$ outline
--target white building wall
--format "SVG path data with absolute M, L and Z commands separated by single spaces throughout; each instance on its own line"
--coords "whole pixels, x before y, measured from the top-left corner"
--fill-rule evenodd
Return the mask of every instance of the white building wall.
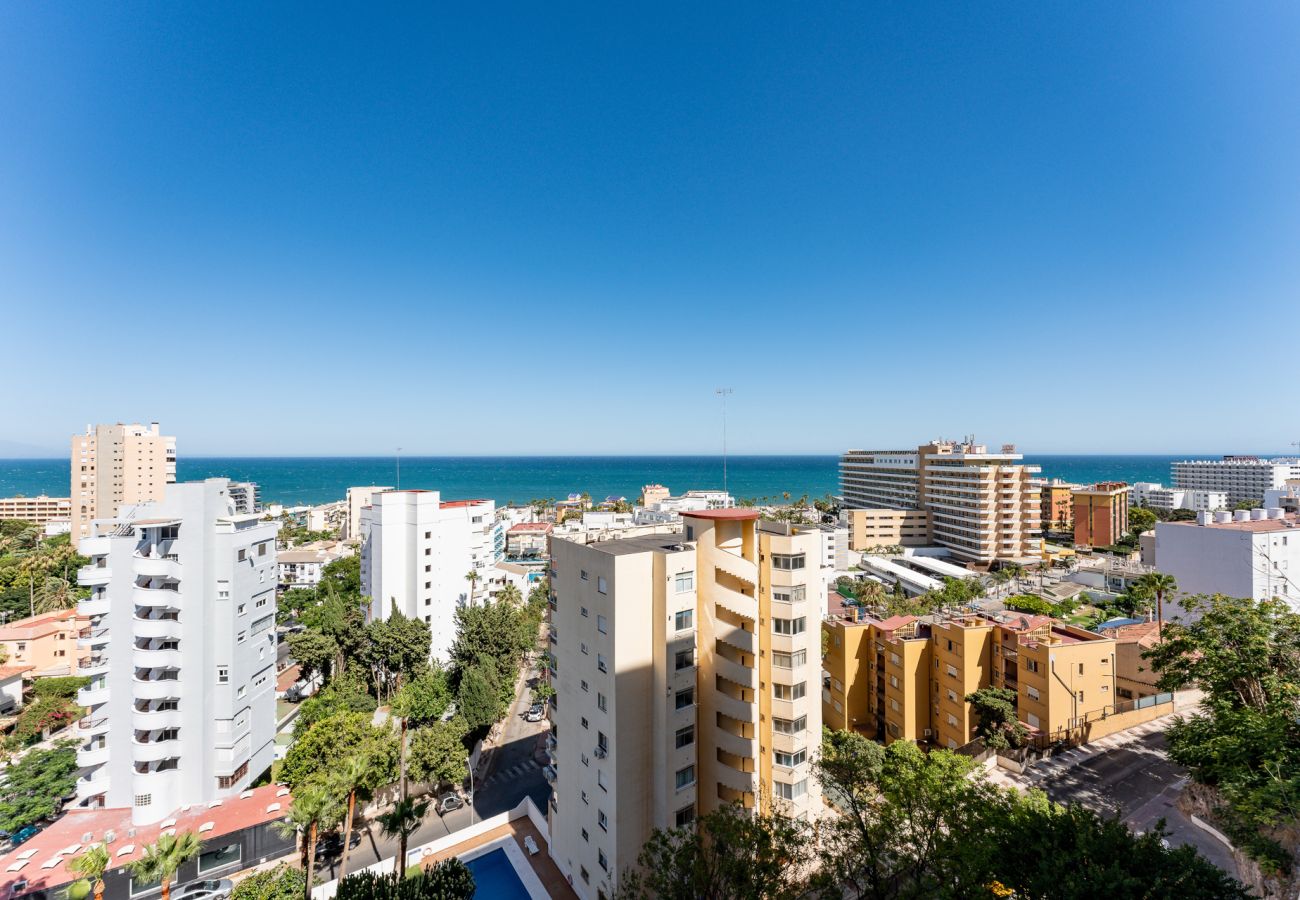
M 90 637 L 81 641 L 92 649 L 91 683 L 78 696 L 89 711 L 77 731 L 82 772 L 77 793 L 82 804 L 132 808 L 137 825 L 159 821 L 183 805 L 201 804 L 240 792 L 271 766 L 275 731 L 276 599 L 276 523 L 261 522 L 256 515 L 236 515 L 223 478 L 171 486 L 164 501 L 122 509 L 117 520 L 95 522 L 80 548 L 93 562 L 79 573 L 79 581 L 93 590 L 79 610 L 90 618 Z
M 1177 581 L 1179 594 L 1215 594 L 1262 599 L 1274 597 L 1285 599 L 1296 609 L 1300 609 L 1300 527 L 1283 527 L 1273 531 L 1253 532 L 1229 526 L 1203 525 L 1195 523 L 1159 523 L 1156 528 L 1155 557 L 1159 570 L 1173 576 Z M 1284 520 L 1294 523 L 1295 517 Z

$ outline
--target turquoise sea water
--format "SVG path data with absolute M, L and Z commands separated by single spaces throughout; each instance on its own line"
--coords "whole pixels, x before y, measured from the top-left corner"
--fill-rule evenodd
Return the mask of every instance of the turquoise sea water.
M 401 487 L 437 489 L 447 498 L 485 497 L 503 502 L 524 502 L 537 497 L 563 497 L 572 492 L 586 491 L 598 500 L 612 494 L 635 500 L 644 484 L 658 482 L 676 492 L 723 487 L 723 468 L 720 456 L 626 456 L 622 457 L 416 457 L 401 460 Z M 183 481 L 222 476 L 259 483 L 264 502 L 276 501 L 292 505 L 322 503 L 342 498 L 348 485 L 397 484 L 397 467 L 394 458 L 367 457 L 281 458 L 182 458 L 178 462 L 178 478 Z M 818 496 L 837 491 L 837 456 L 736 456 L 727 461 L 727 488 L 736 496 L 780 499 L 782 494 Z M 1043 475 L 1080 483 L 1108 480 L 1170 482 L 1173 460 L 1214 457 L 1222 454 L 1195 453 L 1170 456 L 1138 455 L 1026 455 L 1026 462 L 1041 466 Z M 66 497 L 69 490 L 69 466 L 63 459 L 0 460 L 0 496 L 47 494 Z

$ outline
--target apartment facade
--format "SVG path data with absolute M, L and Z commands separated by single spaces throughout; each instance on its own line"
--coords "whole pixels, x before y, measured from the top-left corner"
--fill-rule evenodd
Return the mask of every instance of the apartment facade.
M 492 500 L 442 501 L 439 492 L 424 490 L 393 490 L 374 494 L 369 505 L 362 510 L 361 593 L 371 598 L 370 618 L 387 620 L 395 610 L 428 623 L 432 632 L 431 658 L 446 662 L 455 636 L 455 611 L 484 595 L 495 558 L 495 508 Z
M 88 625 L 88 620 L 74 609 L 41 614 L 0 625 L 0 645 L 5 651 L 7 664 L 31 667 L 31 677 L 78 675 L 88 653 L 77 645 L 79 638 Z
M 1073 523 L 1074 541 L 1077 546 L 1098 547 L 1113 545 L 1129 531 L 1129 486 L 1123 482 L 1104 482 L 1077 489 L 1073 493 Z
M 1195 522 L 1158 522 L 1155 531 L 1155 561 L 1159 570 L 1175 577 L 1180 594 L 1221 594 L 1258 599 L 1283 598 L 1295 609 L 1300 609 L 1300 517 L 1278 508 L 1212 512 L 1200 512 Z M 1165 599 L 1165 616 L 1180 615 L 1182 611 Z
M 841 492 L 845 505 L 851 508 L 922 510 L 928 513 L 929 543 L 948 548 L 953 556 L 983 566 L 1001 560 L 1027 560 L 1041 555 L 1041 497 L 1038 483 L 1032 478 L 1040 468 L 1022 464 L 1023 457 L 1009 444 L 996 453 L 968 439 L 962 442 L 934 441 L 914 451 L 848 451 L 840 461 Z
M 1230 506 L 1227 492 L 1165 488 L 1161 483 L 1138 482 L 1131 485 L 1130 505 L 1166 511 L 1185 509 L 1196 511 L 1215 511 Z
M 256 513 L 262 511 L 259 484 L 252 482 L 240 482 L 230 481 L 228 489 L 229 495 L 233 503 L 236 514 L 247 514 Z
M 393 490 L 392 486 L 372 486 L 350 486 L 346 492 L 347 515 L 345 531 L 340 537 L 346 540 L 362 538 L 362 531 L 361 522 L 363 509 L 371 505 L 374 495 L 387 491 Z
M 90 621 L 81 642 L 91 654 L 82 674 L 93 679 L 77 696 L 87 712 L 77 727 L 78 761 L 83 770 L 76 787 L 81 806 L 131 808 L 134 823 L 155 823 L 184 805 L 205 804 L 241 792 L 271 766 L 275 731 L 276 631 L 276 525 L 253 514 L 235 514 L 226 478 L 170 486 L 164 501 L 120 508 L 118 518 L 96 521 L 79 548 L 92 562 L 78 572 L 79 582 L 93 592 L 78 608 Z
M 50 497 L 42 494 L 34 497 L 17 496 L 0 499 L 0 520 L 19 520 L 42 526 L 51 521 L 72 521 L 72 498 L 62 498 Z
M 176 460 L 175 437 L 161 435 L 158 422 L 147 426 L 118 424 L 87 426 L 85 433 L 71 437 L 71 492 L 74 540 L 88 536 L 92 520 L 114 518 L 120 507 L 163 500 L 166 486 L 176 481 Z
M 973 741 L 979 720 L 965 697 L 990 685 L 1015 691 L 1019 719 L 1036 733 L 1050 735 L 1069 731 L 1113 708 L 1119 699 L 1115 680 L 1115 639 L 1049 619 L 1008 613 L 993 617 L 971 616 L 877 619 L 857 607 L 846 606 L 829 617 L 823 626 L 828 636 L 823 692 L 823 718 L 828 727 L 858 730 L 881 741 L 910 740 L 954 749 Z
M 860 552 L 879 547 L 908 546 L 925 546 L 930 542 L 929 513 L 923 510 L 906 510 L 879 508 L 844 509 L 841 515 L 849 527 L 849 549 Z
M 279 586 L 283 589 L 313 589 L 320 584 L 325 566 L 340 559 L 353 556 L 356 550 L 340 541 L 321 541 L 306 544 L 278 552 L 277 558 Z
M 1082 486 L 1059 479 L 1039 481 L 1041 507 L 1040 514 L 1041 526 L 1044 531 L 1062 532 L 1071 530 L 1074 522 L 1073 501 L 1073 491 Z
M 549 813 L 552 856 L 581 898 L 608 897 L 654 828 L 678 827 L 731 801 L 760 812 L 779 802 L 795 815 L 808 815 L 821 805 L 809 765 L 820 735 L 820 713 L 815 699 L 819 609 L 816 594 L 820 530 L 781 523 L 760 523 L 754 510 L 722 509 L 684 514 L 683 529 L 588 543 L 553 538 L 550 683 L 555 687 L 547 775 L 554 787 Z
M 1218 460 L 1189 460 L 1172 463 L 1173 485 L 1174 489 L 1209 491 L 1225 493 L 1230 504 L 1262 501 L 1266 491 L 1283 488 L 1289 479 L 1300 479 L 1300 459 L 1289 457 L 1266 459 L 1249 456 L 1225 456 Z

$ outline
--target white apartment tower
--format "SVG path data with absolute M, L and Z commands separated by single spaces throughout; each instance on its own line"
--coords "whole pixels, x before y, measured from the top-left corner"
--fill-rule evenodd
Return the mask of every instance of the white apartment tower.
M 176 459 L 175 438 L 161 435 L 158 423 L 125 425 L 120 424 L 88 426 L 84 434 L 73 435 L 71 439 L 71 491 L 74 539 L 88 536 L 92 520 L 113 518 L 122 505 L 133 505 L 163 499 L 165 486 L 176 481 Z
M 454 611 L 485 593 L 489 571 L 495 560 L 494 534 L 495 508 L 492 500 L 442 501 L 437 490 L 391 490 L 373 494 L 370 505 L 362 510 L 361 527 L 362 534 L 361 581 L 363 594 L 371 598 L 371 619 L 388 619 L 396 609 L 409 618 L 417 618 L 429 623 L 432 633 L 431 657 L 446 662 L 455 634 Z M 467 577 L 471 571 L 479 577 L 472 581 Z
M 1023 457 L 1009 444 L 996 453 L 972 441 L 955 442 L 939 440 L 920 447 L 915 451 L 847 451 L 840 460 L 841 495 L 848 508 L 922 510 L 928 513 L 929 542 L 949 549 L 955 557 L 982 565 L 998 560 L 1038 558 L 1041 551 L 1041 520 L 1040 487 L 1031 478 L 1041 469 L 1023 464 Z
M 1261 502 L 1267 491 L 1284 488 L 1288 480 L 1300 478 L 1300 459 L 1294 458 L 1263 459 L 1251 456 L 1225 456 L 1219 460 L 1189 460 L 1172 463 L 1173 488 L 1188 491 L 1205 491 L 1225 493 L 1230 504 L 1244 502 Z
M 819 675 L 822 535 L 818 527 L 759 522 L 755 510 L 723 509 L 683 513 L 683 530 L 587 543 L 552 538 L 551 683 L 555 688 L 548 745 L 552 761 L 545 771 L 554 788 L 549 810 L 551 855 L 580 898 L 610 897 L 653 829 L 682 826 L 728 802 L 759 812 L 779 804 L 794 815 L 808 816 L 820 810 L 820 796 L 809 767 L 821 734 Z
M 78 607 L 90 620 L 89 634 L 80 641 L 91 650 L 90 665 L 80 673 L 93 678 L 77 699 L 88 710 L 78 727 L 80 776 L 76 792 L 81 805 L 130 809 L 135 824 L 155 823 L 182 806 L 205 803 L 243 791 L 271 765 L 275 730 L 276 630 L 276 524 L 260 521 L 256 514 L 237 515 L 224 478 L 172 485 L 161 502 L 122 507 L 115 519 L 94 521 L 79 550 L 92 561 L 78 573 L 79 583 L 93 591 Z

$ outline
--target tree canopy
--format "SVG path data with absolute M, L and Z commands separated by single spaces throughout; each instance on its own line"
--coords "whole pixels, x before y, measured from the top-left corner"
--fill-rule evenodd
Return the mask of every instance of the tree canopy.
M 295 737 L 282 764 L 280 778 L 293 789 L 314 779 L 321 780 L 343 765 L 347 757 L 356 754 L 364 755 L 372 766 L 365 786 L 372 790 L 397 779 L 398 740 L 391 730 L 374 726 L 369 715 L 351 712 L 339 712 L 316 722 Z
M 400 878 L 390 873 L 381 874 L 369 871 L 359 872 L 348 876 L 339 883 L 335 900 L 468 900 L 475 896 L 475 883 L 472 873 L 459 859 L 451 858 L 435 865 L 423 868 L 419 873 Z
M 4 769 L 0 781 L 0 829 L 12 832 L 55 815 L 61 810 L 63 799 L 75 790 L 78 767 L 74 742 L 66 741 L 51 749 L 32 749 L 16 762 Z

